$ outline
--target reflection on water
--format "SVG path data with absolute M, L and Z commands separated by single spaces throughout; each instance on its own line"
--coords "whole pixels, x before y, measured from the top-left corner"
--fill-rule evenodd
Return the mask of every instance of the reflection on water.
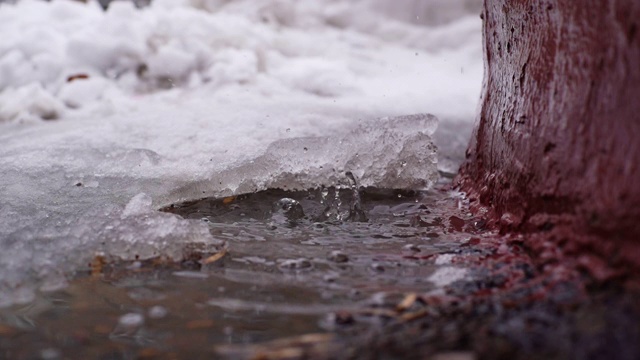
M 91 271 L 78 275 L 68 288 L 54 293 L 43 294 L 32 304 L 1 310 L 0 321 L 0 358 L 134 358 L 178 354 L 181 358 L 212 353 L 221 345 L 257 343 L 288 336 L 331 331 L 333 322 L 342 311 L 386 301 L 406 293 L 433 291 L 448 281 L 429 277 L 441 266 L 436 255 L 453 251 L 472 234 L 480 231 L 468 213 L 463 199 L 454 193 L 439 191 L 417 193 L 370 189 L 356 190 L 355 183 L 342 189 L 321 189 L 305 192 L 291 192 L 272 190 L 222 199 L 208 199 L 172 206 L 162 210 L 207 222 L 213 235 L 227 242 L 226 253 L 189 256 L 180 264 L 168 264 L 159 259 L 147 261 L 113 264 L 93 264 Z

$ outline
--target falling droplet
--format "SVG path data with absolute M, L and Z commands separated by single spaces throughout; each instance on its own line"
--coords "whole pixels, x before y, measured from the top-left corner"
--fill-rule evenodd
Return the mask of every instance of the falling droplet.
M 322 187 L 320 193 L 321 197 L 320 199 L 320 203 L 323 204 L 326 202 L 329 193 L 329 189 L 325 187 Z
M 352 172 L 348 171 L 345 174 L 350 182 L 351 194 L 352 195 L 351 199 L 349 211 L 347 219 L 358 222 L 364 222 L 368 221 L 366 213 L 362 208 L 360 194 L 357 183 L 356 179 Z

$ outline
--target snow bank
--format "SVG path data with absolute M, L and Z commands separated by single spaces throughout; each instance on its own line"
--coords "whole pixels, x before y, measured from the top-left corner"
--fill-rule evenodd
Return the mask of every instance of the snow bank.
M 113 2 L 105 13 L 95 2 L 84 3 L 61 0 L 46 2 L 25 0 L 13 5 L 0 3 L 0 193 L 0 305 L 29 300 L 37 288 L 50 289 L 64 285 L 64 275 L 85 265 L 97 254 L 124 258 L 162 256 L 180 258 L 185 243 L 199 242 L 206 246 L 219 245 L 204 225 L 153 211 L 171 202 L 257 190 L 271 186 L 308 186 L 337 183 L 343 170 L 353 171 L 366 185 L 427 188 L 436 180 L 435 153 L 429 140 L 436 126 L 431 116 L 383 118 L 431 112 L 441 119 L 440 132 L 452 129 L 448 124 L 472 119 L 481 83 L 480 20 L 475 14 L 439 27 L 412 24 L 385 16 L 373 0 L 356 2 L 340 1 L 159 0 L 140 10 L 126 2 Z M 444 142 L 444 152 L 462 152 Z

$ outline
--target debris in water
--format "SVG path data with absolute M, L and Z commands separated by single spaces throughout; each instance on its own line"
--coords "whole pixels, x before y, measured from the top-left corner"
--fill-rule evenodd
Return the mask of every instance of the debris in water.
M 418 299 L 418 295 L 414 293 L 409 293 L 411 294 L 406 295 L 402 302 L 397 305 L 396 310 L 400 312 L 402 312 L 410 308 Z
M 211 264 L 223 258 L 227 253 L 227 249 L 225 248 L 222 249 L 222 250 L 215 254 L 209 257 L 202 261 L 202 264 Z

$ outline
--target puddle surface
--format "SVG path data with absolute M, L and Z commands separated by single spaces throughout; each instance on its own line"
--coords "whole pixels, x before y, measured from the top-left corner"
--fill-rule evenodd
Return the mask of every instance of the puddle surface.
M 183 356 L 213 352 L 218 345 L 257 343 L 289 336 L 330 331 L 336 313 L 386 301 L 410 292 L 423 293 L 435 291 L 465 272 L 450 263 L 450 256 L 440 254 L 452 253 L 473 234 L 480 232 L 481 223 L 472 218 L 463 199 L 455 193 L 443 191 L 413 192 L 367 189 L 358 191 L 348 187 L 340 191 L 334 188 L 300 192 L 273 190 L 222 199 L 205 199 L 161 209 L 188 218 L 207 222 L 213 235 L 227 243 L 225 253 L 188 257 L 180 264 L 166 264 L 159 260 L 110 264 L 96 263 L 86 274 L 79 274 L 65 290 L 40 295 L 32 304 L 2 310 L 0 320 L 0 350 L 10 358 L 48 357 L 101 358 L 134 358 L 144 355 L 177 353 Z

